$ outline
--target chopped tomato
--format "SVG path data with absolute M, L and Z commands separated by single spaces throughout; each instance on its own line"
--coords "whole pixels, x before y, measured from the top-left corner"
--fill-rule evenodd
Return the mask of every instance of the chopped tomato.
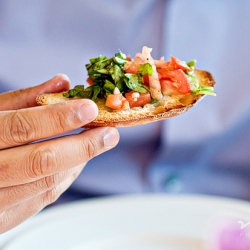
M 150 75 L 146 74 L 144 75 L 143 76 L 143 84 L 148 86 L 149 84 L 149 76 Z
M 189 72 L 193 70 L 184 62 L 177 58 L 173 56 L 170 57 L 169 67 L 168 65 L 169 69 L 173 70 L 174 69 L 182 69 L 184 71 L 189 71 Z
M 143 106 L 147 104 L 151 103 L 151 97 L 149 92 L 145 93 L 141 93 L 133 91 L 131 91 L 126 93 L 125 92 L 125 96 L 129 103 L 130 108 Z
M 164 96 L 169 96 L 167 95 L 171 96 L 169 95 L 179 94 L 178 87 L 172 80 L 166 79 L 162 79 L 161 81 L 160 79 L 161 89 L 161 90 Z
M 143 63 L 142 59 L 138 56 L 132 61 L 127 61 L 129 62 L 124 65 L 124 70 L 126 73 L 137 74 L 138 72 L 139 65 Z
M 94 83 L 94 82 L 89 76 L 86 81 L 87 81 L 87 82 L 91 87 Z
M 154 60 L 154 65 L 155 63 L 156 68 L 168 68 L 169 66 L 169 62 L 162 60 Z
M 190 85 L 187 77 L 184 72 L 180 69 L 173 70 L 163 69 L 157 69 L 158 73 L 162 76 L 162 79 L 169 79 L 174 83 L 172 84 L 176 86 L 175 87 L 181 94 L 185 94 L 190 93 L 191 89 L 190 90 Z
M 129 62 L 124 65 L 124 69 L 125 73 L 137 74 L 139 66 L 140 65 L 136 64 L 133 62 L 127 61 Z
M 127 55 L 126 58 L 127 61 L 132 61 L 131 57 Z
M 123 94 L 109 94 L 107 97 L 105 105 L 108 107 L 109 107 L 115 110 L 123 110 L 128 109 L 130 108 L 128 100 L 123 96 L 121 95 Z

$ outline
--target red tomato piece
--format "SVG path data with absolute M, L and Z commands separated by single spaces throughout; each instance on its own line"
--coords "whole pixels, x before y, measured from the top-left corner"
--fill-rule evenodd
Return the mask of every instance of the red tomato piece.
M 190 93 L 191 89 L 190 90 L 190 85 L 188 79 L 185 74 L 181 69 L 172 70 L 162 69 L 157 69 L 158 73 L 160 73 L 163 79 L 171 79 L 172 83 L 173 81 L 173 86 L 175 86 L 178 91 L 182 94 L 185 94 Z
M 105 105 L 108 107 L 109 107 L 115 110 L 123 110 L 128 109 L 130 108 L 128 100 L 123 96 L 121 95 L 123 94 L 109 94 L 107 97 Z
M 140 65 L 133 63 L 135 62 L 129 62 L 125 64 L 124 67 L 124 71 L 127 73 L 133 74 L 137 74 L 139 66 Z
M 94 82 L 89 76 L 86 81 L 87 81 L 87 82 L 91 87 L 94 83 Z
M 172 80 L 167 79 L 164 79 L 160 80 L 161 87 L 161 90 L 163 94 L 163 95 L 168 96 L 168 95 L 170 96 L 175 94 L 179 94 L 178 87 Z
M 177 58 L 173 56 L 171 56 L 170 59 L 169 65 L 169 69 L 173 70 L 174 69 L 182 69 L 184 71 L 189 71 L 189 72 L 193 70 L 187 65 L 186 64 L 186 63 Z
M 154 60 L 154 65 L 155 63 L 156 68 L 168 68 L 169 66 L 169 62 L 162 60 Z
M 126 60 L 128 61 L 132 61 L 132 58 L 130 56 L 126 56 Z
M 143 75 L 143 84 L 148 86 L 149 84 L 149 75 L 147 74 L 145 75 Z
M 124 70 L 126 73 L 137 74 L 138 72 L 139 65 L 143 63 L 142 59 L 138 56 L 136 57 L 135 57 L 134 61 L 127 61 L 129 62 L 124 65 Z
M 151 103 L 151 96 L 149 92 L 145 93 L 141 93 L 133 91 L 132 91 L 125 93 L 125 96 L 129 103 L 130 108 L 137 107 L 142 107 L 147 104 Z

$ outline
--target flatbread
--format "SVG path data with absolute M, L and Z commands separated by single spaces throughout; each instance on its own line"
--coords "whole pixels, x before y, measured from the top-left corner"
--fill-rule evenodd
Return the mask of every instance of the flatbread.
M 95 103 L 97 104 L 99 111 L 97 118 L 92 122 L 86 125 L 86 127 L 108 126 L 119 127 L 123 127 L 139 125 L 162 120 L 174 117 L 182 114 L 186 112 L 196 105 L 205 95 L 195 95 L 189 94 L 183 95 L 178 95 L 170 96 L 164 96 L 163 99 L 154 104 L 148 104 L 143 107 L 139 107 L 126 110 L 116 111 L 109 108 L 105 106 L 105 100 L 96 98 Z M 60 93 L 48 93 L 42 94 L 37 96 L 36 100 L 38 105 L 49 105 L 62 102 L 69 101 L 69 99 L 64 97 L 62 92 Z M 200 86 L 209 86 L 213 87 L 215 85 L 215 81 L 213 77 L 209 72 L 197 69 L 195 69 L 195 76 L 197 77 Z

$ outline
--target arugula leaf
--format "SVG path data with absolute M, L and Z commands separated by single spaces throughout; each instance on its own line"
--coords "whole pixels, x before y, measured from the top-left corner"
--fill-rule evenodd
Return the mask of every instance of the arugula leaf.
M 129 73 L 125 74 L 125 76 L 124 80 L 128 88 L 137 92 L 144 93 L 145 93 L 149 92 L 149 88 L 145 85 L 143 85 L 141 80 L 141 76 L 140 76 L 133 74 L 127 74 Z
M 210 86 L 199 86 L 196 90 L 192 90 L 191 93 L 191 94 L 198 95 L 205 94 L 209 95 L 216 96 L 216 92 L 214 92 L 214 88 Z
M 199 87 L 199 83 L 198 80 L 195 75 L 191 74 L 186 74 L 187 77 L 191 88 L 191 90 L 195 90 Z

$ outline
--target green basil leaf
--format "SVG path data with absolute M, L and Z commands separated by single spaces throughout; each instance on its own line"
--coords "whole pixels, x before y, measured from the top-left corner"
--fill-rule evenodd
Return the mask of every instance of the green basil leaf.
M 154 104 L 158 102 L 158 100 L 154 99 L 152 99 L 151 102 L 151 104 Z
M 102 91 L 102 87 L 98 85 L 94 84 L 93 86 L 92 84 L 92 100 L 95 100 L 101 92 Z
M 67 92 L 62 95 L 67 98 L 72 98 L 79 95 L 79 91 L 80 92 L 84 90 L 84 85 L 77 85 L 72 89 L 71 89 Z
M 133 74 L 125 74 L 125 76 L 124 80 L 126 84 L 127 87 L 132 90 L 137 91 L 135 92 L 145 93 L 149 92 L 148 87 L 142 84 L 141 81 L 141 77 L 137 75 Z
M 112 63 L 112 58 L 109 58 L 102 60 L 94 64 L 94 68 L 92 69 L 97 70 L 105 68 Z
M 107 58 L 106 57 L 105 55 L 100 55 L 100 56 L 92 58 L 90 58 L 90 60 L 91 64 L 95 64 L 95 63 L 103 60 Z
M 102 69 L 100 69 L 95 71 L 96 73 L 105 74 L 109 74 L 109 70 L 108 70 L 104 68 Z
M 115 54 L 115 57 L 117 57 L 121 59 L 126 59 L 126 55 L 119 50 L 118 53 Z
M 86 98 L 91 99 L 92 97 L 93 90 L 93 86 L 90 86 L 86 88 L 87 89 L 81 90 L 81 91 L 77 93 L 77 96 L 81 98 Z
M 124 80 L 123 79 L 119 80 L 116 84 L 117 89 L 118 88 L 121 93 L 123 93 L 124 89 Z
M 110 68 L 109 72 L 111 76 L 115 83 L 116 83 L 122 79 L 124 75 L 124 73 L 122 69 L 117 65 L 115 64 L 114 66 Z
M 123 65 L 128 62 L 127 61 L 127 60 L 117 57 L 113 57 L 113 60 L 116 64 Z
M 103 89 L 105 93 L 104 94 L 106 98 L 108 94 L 113 94 L 115 87 L 116 87 L 115 84 L 114 84 L 108 80 L 105 80 L 105 85 L 104 83 Z
M 186 63 L 188 67 L 189 66 L 191 68 L 195 67 L 195 66 L 197 62 L 196 60 L 192 60 Z
M 144 64 L 140 64 L 138 70 L 138 74 L 142 75 L 142 76 L 147 74 L 151 76 L 152 76 L 153 72 L 153 69 L 151 64 L 150 63 L 146 63 Z

